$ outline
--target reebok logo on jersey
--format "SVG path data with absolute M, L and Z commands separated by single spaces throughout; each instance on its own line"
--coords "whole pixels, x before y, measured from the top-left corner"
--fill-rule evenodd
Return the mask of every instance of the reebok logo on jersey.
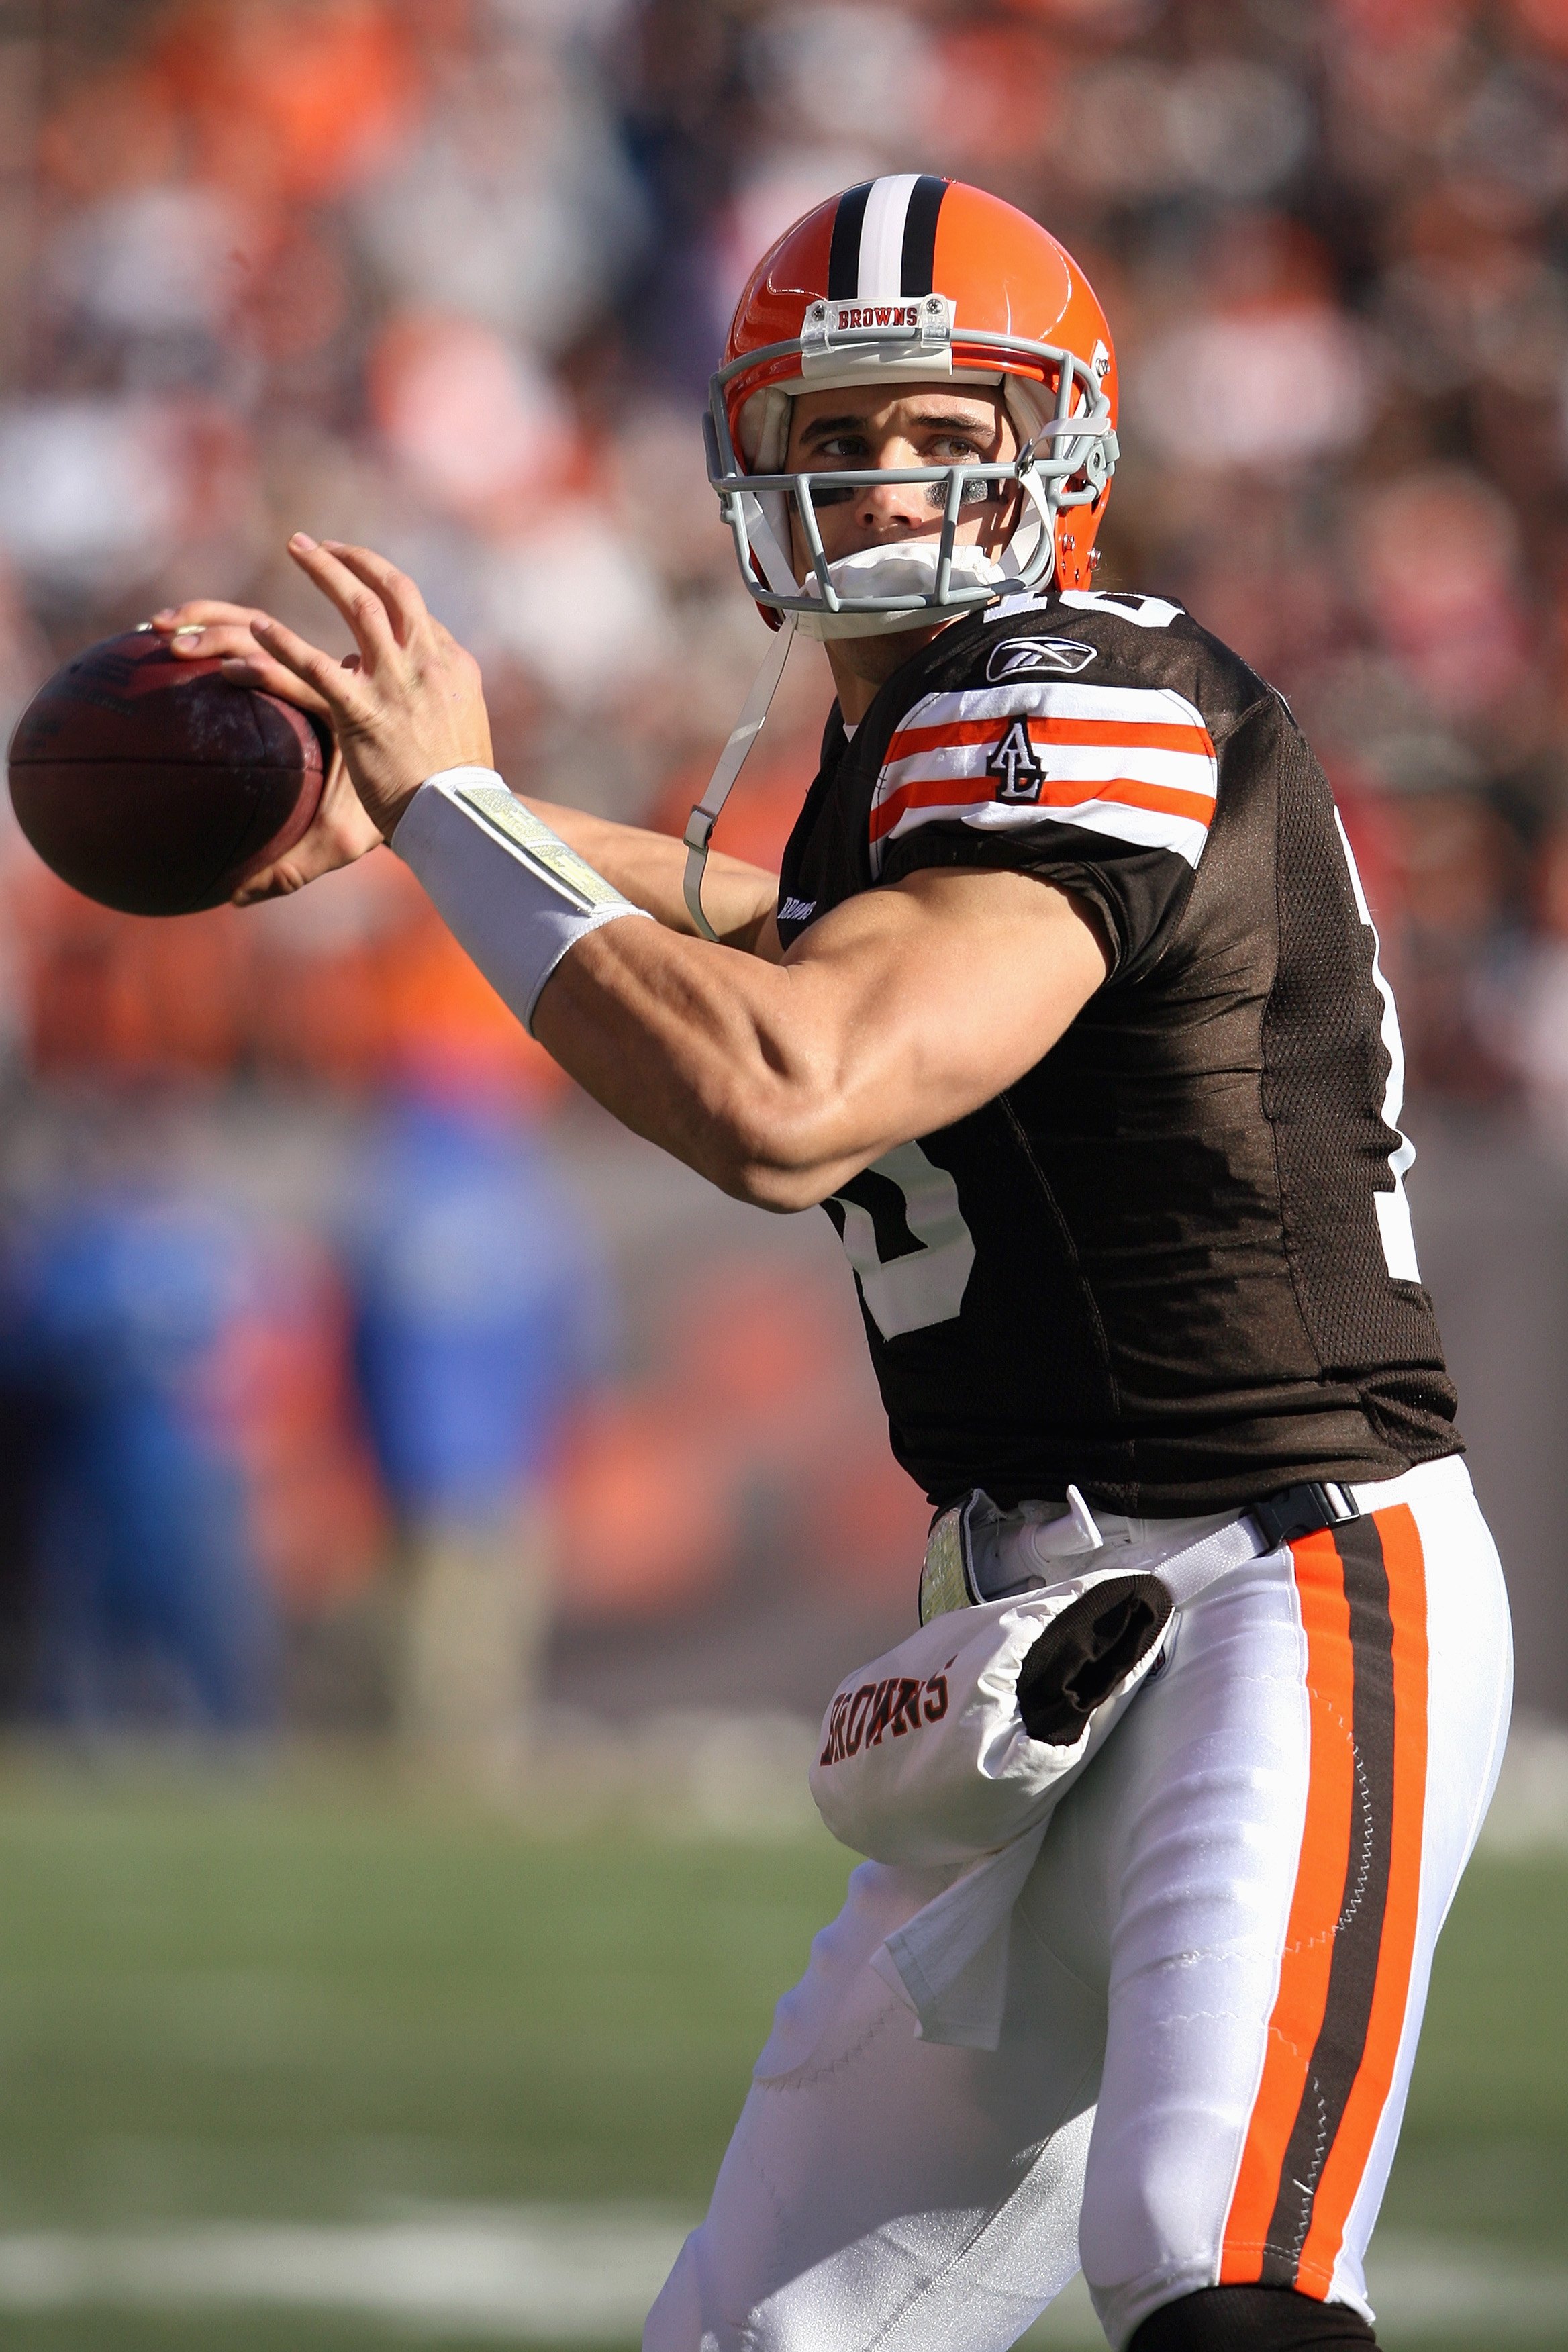
M 997 801 L 1011 803 L 1037 801 L 1044 773 L 1031 742 L 1026 719 L 1015 717 L 986 761 L 986 772 L 998 777 Z
M 793 897 L 785 897 L 779 906 L 777 919 L 780 922 L 807 920 L 815 911 L 816 900 L 805 900 Z
M 997 682 L 1023 676 L 1079 674 L 1098 657 L 1098 647 L 1079 641 L 1058 638 L 1007 638 L 994 647 L 986 663 L 985 675 L 987 681 Z
M 948 1712 L 949 1694 L 945 1670 L 922 1679 L 899 1676 L 860 1685 L 853 1693 L 840 1692 L 833 1701 L 819 1764 L 825 1767 L 880 1744 L 885 1733 L 896 1738 L 942 1719 Z

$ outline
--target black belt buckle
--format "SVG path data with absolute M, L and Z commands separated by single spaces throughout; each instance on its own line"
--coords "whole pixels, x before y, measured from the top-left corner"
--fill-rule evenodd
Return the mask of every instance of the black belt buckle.
M 1335 1482 L 1310 1482 L 1299 1485 L 1248 1507 L 1247 1513 L 1262 1533 L 1272 1550 L 1305 1536 L 1363 1516 L 1349 1487 Z

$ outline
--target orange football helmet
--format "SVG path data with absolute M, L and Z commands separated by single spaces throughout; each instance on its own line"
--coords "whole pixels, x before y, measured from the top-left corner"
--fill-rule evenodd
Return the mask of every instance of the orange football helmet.
M 1118 452 L 1116 364 L 1108 323 L 1088 279 L 1060 244 L 1027 215 L 981 189 L 924 173 L 864 182 L 821 205 L 786 231 L 759 265 L 738 304 L 705 420 L 709 474 L 733 536 L 743 581 L 767 617 L 793 615 L 805 634 L 819 636 L 872 634 L 920 625 L 920 617 L 972 611 L 1005 590 L 1084 586 Z M 792 398 L 804 392 L 902 379 L 1000 386 L 1020 446 L 1013 463 L 817 474 L 784 471 Z M 877 551 L 828 564 L 811 499 L 815 480 L 841 488 L 888 480 L 942 484 L 943 525 L 912 581 L 907 544 L 892 593 L 877 593 Z M 990 485 L 1016 482 L 1023 493 L 1012 536 L 998 560 L 954 541 L 963 506 Z M 808 579 L 797 580 L 789 553 L 791 506 L 812 559 Z

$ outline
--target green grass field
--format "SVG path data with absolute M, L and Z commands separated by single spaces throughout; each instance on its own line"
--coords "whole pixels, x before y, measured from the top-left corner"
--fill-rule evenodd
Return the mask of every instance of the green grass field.
M 381 1789 L 364 1770 L 245 1781 L 66 1776 L 16 1765 L 0 1779 L 0 2340 L 12 2352 L 364 2352 L 416 2338 L 427 2347 L 542 2341 L 490 2320 L 465 2333 L 427 2318 L 242 2304 L 164 2309 L 107 2287 L 69 2296 L 27 2289 L 26 2252 L 228 2222 L 363 2225 L 552 2203 L 663 2208 L 668 2229 L 700 2209 L 775 1995 L 800 1969 L 811 1931 L 835 1908 L 849 1859 L 824 1836 L 764 1844 L 605 1834 L 553 1840 L 462 1801 Z M 1529 2268 L 1568 2257 L 1568 2042 L 1562 2026 L 1568 1868 L 1562 1861 L 1482 1861 L 1471 1873 L 1441 1952 L 1424 2056 L 1384 2221 L 1389 2232 Z M 1393 2347 L 1492 2342 L 1458 2320 L 1446 2333 L 1383 2331 Z M 1568 2295 L 1561 2332 L 1542 2322 L 1527 2340 L 1568 2345 Z

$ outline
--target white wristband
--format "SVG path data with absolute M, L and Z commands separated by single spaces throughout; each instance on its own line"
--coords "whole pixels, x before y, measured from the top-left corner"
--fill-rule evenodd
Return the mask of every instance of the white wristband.
M 391 845 L 416 873 L 445 922 L 492 986 L 530 1031 L 539 994 L 561 959 L 587 934 L 626 916 L 645 916 L 512 794 L 494 770 L 467 765 L 439 772 L 423 783 L 395 829 Z

